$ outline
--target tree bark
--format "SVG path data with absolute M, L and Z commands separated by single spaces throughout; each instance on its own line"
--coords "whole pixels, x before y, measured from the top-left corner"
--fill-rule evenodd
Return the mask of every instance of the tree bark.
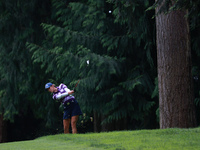
M 196 122 L 194 102 L 191 69 L 192 64 L 191 61 L 190 34 L 189 36 L 189 24 L 187 16 L 188 12 L 187 10 L 176 10 L 178 11 L 173 11 L 165 15 L 166 14 L 161 13 L 156 16 L 156 20 L 157 50 L 158 74 L 159 98 L 160 122 L 160 128 L 170 128 L 174 127 L 187 128 L 196 126 Z M 159 6 L 156 10 L 156 14 L 158 12 Z
M 101 122 L 101 119 L 99 115 L 98 116 L 98 112 L 94 111 L 93 115 L 94 113 L 93 119 L 94 117 L 94 132 L 101 132 L 101 124 L 100 126 Z

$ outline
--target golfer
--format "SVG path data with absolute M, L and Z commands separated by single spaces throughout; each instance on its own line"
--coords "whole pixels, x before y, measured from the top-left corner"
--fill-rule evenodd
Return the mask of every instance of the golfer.
M 82 114 L 82 112 L 77 101 L 76 101 L 75 97 L 70 94 L 73 94 L 74 92 L 75 91 L 68 89 L 66 85 L 61 83 L 58 87 L 55 87 L 55 85 L 51 83 L 47 83 L 45 86 L 45 89 L 52 93 L 53 93 L 53 98 L 54 100 L 58 100 L 62 103 L 64 107 L 63 122 L 64 129 L 64 133 L 69 133 L 70 122 L 71 124 L 72 132 L 73 134 L 77 133 L 77 129 L 76 125 L 80 114 L 81 116 Z

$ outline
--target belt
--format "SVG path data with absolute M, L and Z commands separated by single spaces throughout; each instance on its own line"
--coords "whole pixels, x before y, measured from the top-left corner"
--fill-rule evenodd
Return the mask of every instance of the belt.
M 73 102 L 75 101 L 73 100 L 69 100 L 65 102 L 64 105 L 69 105 Z

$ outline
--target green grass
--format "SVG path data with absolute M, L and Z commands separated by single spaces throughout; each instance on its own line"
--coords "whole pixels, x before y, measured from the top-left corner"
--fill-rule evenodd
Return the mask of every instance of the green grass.
M 109 132 L 99 133 L 77 134 L 76 135 L 70 134 L 66 134 L 68 135 L 63 134 L 41 137 L 34 140 L 28 141 L 16 142 L 6 143 L 0 144 L 0 150 L 64 150 L 68 149 L 73 150 L 100 150 L 104 149 L 111 150 L 160 150 L 164 149 L 169 150 L 196 150 L 200 149 L 200 128 L 188 129 L 181 129 L 175 128 L 173 129 L 144 130 L 132 131 L 123 131 Z

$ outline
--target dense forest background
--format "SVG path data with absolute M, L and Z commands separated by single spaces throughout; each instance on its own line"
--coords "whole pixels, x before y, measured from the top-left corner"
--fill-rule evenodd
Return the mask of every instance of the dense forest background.
M 37 0 L 0 0 L 0 99 L 1 125 L 3 132 L 4 141 L 11 141 L 31 139 L 44 135 L 50 134 L 63 133 L 62 120 L 62 105 L 52 100 L 52 96 L 44 88 L 45 83 L 52 82 L 56 84 L 65 83 L 70 89 L 74 88 L 79 79 L 81 80 L 76 88 L 75 96 L 80 105 L 84 115 L 79 118 L 78 127 L 79 133 L 119 130 L 152 129 L 159 128 L 159 109 L 158 90 L 157 67 L 156 32 L 154 1 L 146 0 L 137 0 L 135 1 L 125 0 L 45 0 L 41 1 Z M 199 79 L 200 55 L 200 36 L 199 1 L 193 1 L 191 2 L 185 1 L 181 3 L 175 9 L 187 8 L 189 11 L 189 16 L 192 60 L 192 73 L 194 85 L 194 100 L 196 111 L 197 125 L 200 125 L 200 83 Z M 86 63 L 89 59 L 89 65 Z

